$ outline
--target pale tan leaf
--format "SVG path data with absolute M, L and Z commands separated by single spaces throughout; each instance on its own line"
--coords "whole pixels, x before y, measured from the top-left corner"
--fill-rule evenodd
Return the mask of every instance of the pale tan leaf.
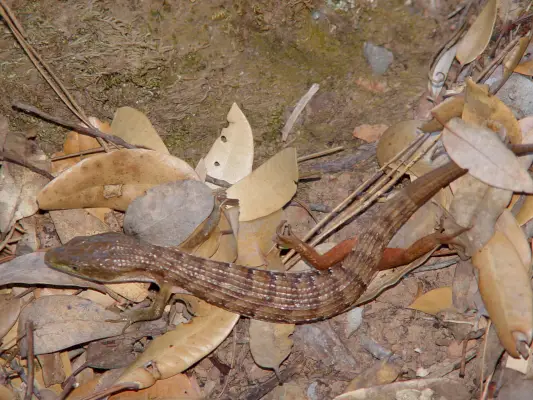
M 511 143 L 516 144 L 522 143 L 522 131 L 519 124 L 512 111 L 497 97 L 488 93 L 488 87 L 476 84 L 470 77 L 466 80 L 465 103 L 462 118 L 465 122 L 480 126 L 486 126 L 488 123 L 497 122 L 503 125 L 505 132 Z
M 452 118 L 457 117 L 461 117 L 465 103 L 465 99 L 463 95 L 457 95 L 445 100 L 436 106 L 431 111 L 432 119 L 423 123 L 420 127 L 420 130 L 424 132 L 433 132 L 442 130 L 444 124 L 448 122 Z
M 267 253 L 274 245 L 272 239 L 276 231 L 277 226 L 281 223 L 282 211 L 278 210 L 268 215 L 251 221 L 240 222 L 237 240 L 238 256 L 236 262 L 237 264 L 255 267 L 265 264 L 265 257 Z
M 471 175 L 493 186 L 514 191 L 533 192 L 533 181 L 526 169 L 521 166 L 517 158 L 502 142 L 494 132 L 486 128 L 474 126 L 465 122 L 458 118 L 454 118 L 448 122 L 443 132 L 443 142 L 450 157 L 461 167 L 469 170 Z
M 277 370 L 279 366 L 290 354 L 293 344 L 291 336 L 295 328 L 295 324 L 276 324 L 255 320 L 251 320 L 249 329 L 250 339 L 250 350 L 254 360 L 260 367 Z
M 472 257 L 472 262 L 479 272 L 479 288 L 483 301 L 498 334 L 500 341 L 509 354 L 514 357 L 520 357 L 516 347 L 516 340 L 518 336 L 529 344 L 533 337 L 533 292 L 531 287 L 529 274 L 514 246 L 503 233 L 496 231 L 488 243 Z
M 136 198 L 150 188 L 157 185 L 178 180 L 189 179 L 198 180 L 196 173 L 187 163 L 175 157 L 148 150 L 136 149 L 128 149 L 95 156 L 84 160 L 67 170 L 47 185 L 39 194 L 37 199 L 40 207 L 47 210 L 66 208 L 101 207 L 108 207 L 124 211 L 132 200 Z
M 34 351 L 36 355 L 54 352 L 82 343 L 120 334 L 126 322 L 118 320 L 118 314 L 106 310 L 101 306 L 76 296 L 58 296 L 48 296 L 37 299 L 29 305 L 25 307 L 21 313 L 19 323 L 19 337 L 25 334 L 26 321 L 32 321 L 35 329 L 34 340 Z M 21 344 L 21 353 L 26 354 L 25 340 Z M 105 322 L 112 320 L 117 322 Z
M 457 49 L 457 45 L 454 45 L 444 52 L 437 62 L 431 74 L 430 79 L 428 84 L 428 88 L 431 94 L 434 98 L 438 96 L 443 87 L 446 80 L 447 76 L 456 54 Z
M 531 248 L 528 239 L 515 218 L 509 210 L 505 209 L 496 222 L 495 228 L 506 236 L 510 243 L 512 243 L 524 266 L 529 273 L 532 260 Z
M 7 387 L 3 385 L 0 385 L 0 400 L 13 400 L 17 399 L 17 396 Z
M 56 229 L 58 235 L 62 243 L 66 243 L 75 237 L 80 236 L 89 236 L 104 233 L 110 231 L 109 226 L 83 209 L 71 209 L 67 210 L 50 211 L 50 215 Z
M 504 80 L 508 79 L 518 65 L 520 61 L 525 53 L 527 49 L 531 39 L 531 37 L 521 37 L 518 43 L 507 55 L 504 59 L 503 63 L 504 67 Z
M 354 378 L 345 389 L 348 392 L 363 388 L 373 387 L 374 386 L 388 384 L 395 381 L 401 371 L 401 367 L 397 364 L 391 362 L 387 360 L 375 364 L 371 367 L 364 370 L 363 373 Z
M 353 137 L 363 140 L 370 143 L 377 141 L 388 128 L 388 125 L 382 124 L 373 125 L 363 124 L 355 128 L 353 133 Z
M 254 153 L 254 149 L 252 129 L 245 116 L 236 103 L 233 103 L 232 107 L 227 115 L 228 127 L 222 129 L 221 133 L 204 159 L 205 168 L 208 175 L 215 178 L 224 180 L 232 184 L 236 183 L 251 173 L 252 169 Z M 209 185 L 212 187 L 219 187 L 215 185 Z
M 296 183 L 298 180 L 298 168 L 296 158 L 296 150 L 293 148 L 286 148 L 275 155 L 250 174 L 227 190 L 227 198 L 239 199 L 240 211 L 239 221 L 250 221 L 267 215 L 282 208 L 292 198 L 296 191 Z
M 195 316 L 189 323 L 179 325 L 173 330 L 153 340 L 133 364 L 125 370 L 118 382 L 137 382 L 143 387 L 151 386 L 157 379 L 164 379 L 184 371 L 218 347 L 231 331 L 238 320 L 238 315 L 210 305 L 192 296 L 186 295 L 181 295 L 193 308 Z M 146 364 L 158 365 L 156 369 L 145 368 Z
M 238 255 L 237 241 L 234 233 L 233 232 L 230 234 L 224 234 L 220 236 L 218 249 L 216 251 L 210 258 L 216 261 L 235 262 Z M 227 232 L 231 230 L 231 226 L 227 219 L 223 213 L 219 225 L 219 232 L 225 231 Z
M 452 296 L 452 287 L 442 287 L 430 291 L 417 298 L 409 307 L 409 308 L 421 311 L 430 314 L 435 315 L 441 311 L 448 309 L 453 307 Z
M 479 15 L 458 44 L 456 56 L 459 62 L 463 65 L 468 64 L 479 56 L 486 48 L 490 40 L 495 22 L 498 4 L 497 0 L 489 0 Z
M 131 107 L 120 107 L 115 113 L 111 126 L 111 130 L 113 135 L 120 137 L 129 143 L 135 145 L 149 148 L 168 155 L 169 151 L 145 114 Z

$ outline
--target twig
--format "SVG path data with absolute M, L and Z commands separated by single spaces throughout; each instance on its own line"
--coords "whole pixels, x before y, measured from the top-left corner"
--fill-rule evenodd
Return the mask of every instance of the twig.
M 344 146 L 339 146 L 334 148 L 311 154 L 297 158 L 297 162 L 299 163 L 312 159 L 320 157 L 338 152 L 344 150 Z
M 15 223 L 11 228 L 9 232 L 4 239 L 0 243 L 0 252 L 4 249 L 9 242 L 12 237 L 15 230 Z
M 28 385 L 28 378 L 23 368 L 18 364 L 16 360 L 12 359 L 14 360 L 11 360 L 10 365 L 11 369 L 16 372 L 22 381 L 27 385 Z M 41 396 L 37 388 L 33 387 L 33 395 L 37 397 L 39 399 L 41 399 Z
M 71 158 L 75 157 L 104 152 L 105 150 L 104 148 L 100 147 L 101 148 L 97 148 L 85 150 L 74 153 L 53 157 L 51 159 L 52 162 Z
M 313 84 L 306 94 L 299 100 L 294 110 L 291 114 L 285 125 L 282 130 L 282 141 L 285 142 L 289 134 L 292 129 L 294 124 L 305 107 L 314 95 L 319 89 L 319 84 Z
M 49 172 L 34 166 L 24 161 L 17 159 L 3 151 L 0 151 L 0 159 L 2 159 L 6 161 L 29 169 L 34 172 L 43 176 L 51 180 L 53 180 L 55 177 L 50 173 Z
M 515 38 L 514 40 L 509 43 L 491 63 L 485 68 L 482 71 L 476 78 L 474 81 L 475 83 L 479 83 L 480 80 L 492 70 L 495 66 L 501 62 L 507 53 L 512 50 L 512 49 L 518 42 L 520 38 Z
M 134 149 L 139 147 L 131 144 L 116 136 L 112 135 L 106 134 L 97 129 L 92 127 L 88 127 L 76 124 L 48 114 L 40 110 L 35 107 L 18 102 L 13 103 L 13 107 L 22 111 L 28 114 L 32 114 L 50 122 L 52 122 L 58 125 L 95 138 L 101 138 L 129 149 Z
M 232 186 L 233 185 L 224 180 L 212 177 L 213 176 L 206 175 L 205 180 L 207 182 L 224 188 L 228 188 Z
M 35 370 L 34 361 L 33 326 L 32 321 L 26 321 L 26 335 L 27 355 L 27 359 L 28 379 L 26 391 L 25 395 L 24 400 L 31 400 L 33 394 Z
M 316 232 L 324 226 L 357 197 L 366 190 L 380 178 L 385 174 L 384 171 L 389 165 L 404 156 L 410 149 L 419 147 L 428 136 L 427 134 L 419 136 L 410 143 L 394 157 L 386 163 L 371 177 L 364 182 L 357 188 L 344 200 L 339 204 L 329 213 L 304 236 L 301 240 L 305 241 L 312 237 Z M 288 264 L 289 259 L 296 253 L 291 249 L 283 259 L 283 262 L 287 264 L 289 267 L 295 264 L 299 260 L 299 256 L 297 256 Z

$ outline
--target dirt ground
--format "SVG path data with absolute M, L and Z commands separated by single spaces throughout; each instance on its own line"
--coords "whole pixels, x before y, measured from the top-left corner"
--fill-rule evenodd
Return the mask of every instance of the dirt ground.
M 341 144 L 350 152 L 362 143 L 351 136 L 355 127 L 364 124 L 391 124 L 411 117 L 427 85 L 427 72 L 433 54 L 449 35 L 450 24 L 445 17 L 459 2 L 420 2 L 409 0 L 326 0 L 275 0 L 151 1 L 127 0 L 15 1 L 9 3 L 21 22 L 31 43 L 50 64 L 87 114 L 109 121 L 118 107 L 130 106 L 145 112 L 172 153 L 194 165 L 204 155 L 227 122 L 225 118 L 233 102 L 238 103 L 250 122 L 254 134 L 257 165 L 281 149 L 280 131 L 295 104 L 313 83 L 320 83 L 320 88 L 289 137 L 301 156 Z M 349 380 L 376 362 L 361 344 L 361 336 L 368 337 L 401 357 L 405 368 L 404 375 L 413 377 L 417 368 L 426 368 L 445 359 L 449 338 L 444 330 L 423 314 L 404 308 L 422 287 L 423 291 L 451 283 L 453 270 L 441 270 L 420 274 L 404 281 L 366 307 L 363 325 L 356 335 L 345 337 L 339 345 L 344 356 L 325 355 L 306 347 L 304 338 L 296 337 L 296 349 L 308 358 L 306 374 L 299 376 L 310 386 L 315 383 L 317 399 L 330 398 L 342 392 Z M 14 111 L 10 106 L 15 100 L 29 103 L 49 113 L 75 121 L 73 117 L 40 76 L 4 25 L 0 33 L 0 112 L 8 118 L 11 130 L 37 135 L 41 147 L 48 153 L 58 150 L 64 138 L 65 130 Z M 305 200 L 333 204 L 340 200 L 363 179 L 361 170 L 325 176 L 322 180 L 303 184 L 299 188 Z M 387 48 L 394 53 L 394 62 L 383 76 L 374 76 L 363 55 L 363 44 L 367 41 Z M 230 383 L 228 393 L 236 392 L 271 375 L 270 371 L 258 371 L 248 352 L 241 364 L 241 379 Z M 230 340 L 218 350 L 221 360 L 230 365 Z M 240 321 L 239 335 L 244 335 L 246 321 Z M 201 383 L 208 379 L 197 374 Z M 323 323 L 335 326 L 335 320 Z

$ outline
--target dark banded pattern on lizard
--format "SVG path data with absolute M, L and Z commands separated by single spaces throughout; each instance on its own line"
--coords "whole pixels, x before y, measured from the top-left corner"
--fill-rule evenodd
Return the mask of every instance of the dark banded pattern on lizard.
M 326 319 L 348 310 L 361 295 L 378 271 L 378 264 L 384 250 L 394 234 L 410 217 L 419 208 L 443 187 L 467 172 L 451 162 L 440 167 L 409 184 L 384 205 L 372 223 L 360 233 L 358 244 L 342 263 L 327 270 L 292 273 L 273 272 L 200 258 L 179 251 L 144 243 L 124 234 L 110 233 L 87 237 L 78 237 L 63 246 L 48 251 L 44 260 L 51 267 L 76 276 L 103 283 L 113 282 L 146 281 L 154 282 L 161 286 L 170 284 L 181 287 L 207 302 L 248 317 L 273 322 L 300 323 Z

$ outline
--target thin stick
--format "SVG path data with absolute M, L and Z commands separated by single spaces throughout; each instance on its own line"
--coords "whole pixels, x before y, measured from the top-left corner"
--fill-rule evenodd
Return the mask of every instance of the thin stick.
M 304 242 L 311 238 L 316 232 L 324 226 L 332 219 L 338 215 L 338 213 L 354 200 L 359 195 L 366 190 L 381 177 L 385 174 L 384 171 L 389 165 L 404 156 L 410 149 L 419 147 L 428 136 L 428 133 L 417 137 L 395 156 L 386 163 L 371 177 L 364 182 L 357 188 L 344 200 L 339 204 L 330 212 L 323 217 L 322 220 L 311 229 L 307 233 L 302 239 Z M 283 259 L 283 263 L 287 264 L 290 258 L 297 252 L 291 249 Z M 300 258 L 297 255 L 293 261 L 294 263 Z M 292 261 L 289 265 L 293 265 Z
M 52 122 L 58 125 L 95 138 L 101 138 L 129 149 L 139 148 L 131 144 L 116 136 L 112 135 L 106 134 L 95 128 L 82 126 L 48 114 L 40 110 L 35 107 L 18 102 L 13 103 L 13 107 L 18 109 L 28 114 L 32 114 L 50 122 Z
M 52 157 L 51 160 L 52 162 L 71 158 L 81 156 L 98 153 L 105 152 L 105 148 L 99 147 L 101 148 L 97 148 L 80 151 L 75 153 L 67 154 L 60 156 Z
M 34 355 L 33 332 L 33 322 L 29 320 L 26 324 L 26 331 L 27 353 L 27 359 L 28 379 L 26 391 L 25 395 L 24 400 L 31 400 L 33 394 L 34 382 L 35 369 L 34 362 Z
M 482 71 L 474 81 L 477 83 L 487 74 L 491 71 L 493 67 L 500 63 L 507 53 L 512 50 L 512 49 L 518 42 L 520 38 L 515 38 L 514 40 L 510 42 L 494 60 L 484 69 Z
M 339 146 L 334 148 L 311 154 L 297 158 L 297 162 L 299 163 L 312 159 L 320 157 L 338 152 L 344 150 L 344 146 Z
M 50 173 L 49 172 L 34 166 L 22 160 L 17 159 L 12 156 L 13 155 L 8 155 L 6 152 L 0 151 L 0 159 L 2 159 L 6 161 L 29 169 L 34 172 L 43 176 L 51 180 L 53 180 L 55 177 Z

